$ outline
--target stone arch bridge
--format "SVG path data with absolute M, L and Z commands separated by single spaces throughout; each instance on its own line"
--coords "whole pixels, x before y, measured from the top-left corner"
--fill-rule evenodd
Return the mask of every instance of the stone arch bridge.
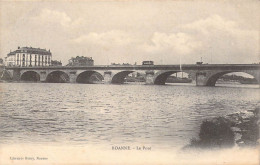
M 10 79 L 14 81 L 22 81 L 20 80 L 29 81 L 51 82 L 60 83 L 58 82 L 78 83 L 90 83 L 90 78 L 94 75 L 98 77 L 98 79 L 103 79 L 104 83 L 120 84 L 124 82 L 124 78 L 129 74 L 136 71 L 144 71 L 146 75 L 145 78 L 146 84 L 150 84 L 161 85 L 165 84 L 168 77 L 172 74 L 180 72 L 185 72 L 195 81 L 197 86 L 214 86 L 219 77 L 225 74 L 235 72 L 243 72 L 252 75 L 258 82 L 260 85 L 260 64 L 203 64 L 199 65 L 195 64 L 181 66 L 181 69 L 179 65 L 140 65 L 118 66 L 113 65 L 101 66 L 83 66 L 79 67 L 63 66 L 35 67 L 6 67 L 5 71 Z

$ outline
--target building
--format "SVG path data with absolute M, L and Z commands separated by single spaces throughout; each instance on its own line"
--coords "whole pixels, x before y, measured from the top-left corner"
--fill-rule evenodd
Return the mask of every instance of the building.
M 51 66 L 62 66 L 62 62 L 57 60 L 52 60 L 51 62 Z
M 18 47 L 18 49 L 7 54 L 7 57 L 5 57 L 6 66 L 16 66 L 25 67 L 44 66 L 51 66 L 52 54 L 49 49 L 48 51 L 45 49 L 36 48 L 28 47 Z
M 92 57 L 77 56 L 76 58 L 73 57 L 69 60 L 69 64 L 66 66 L 93 66 L 94 64 L 94 59 L 93 61 Z

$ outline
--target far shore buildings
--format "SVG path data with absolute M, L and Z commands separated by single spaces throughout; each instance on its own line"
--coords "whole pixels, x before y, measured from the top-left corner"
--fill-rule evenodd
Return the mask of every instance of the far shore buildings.
M 92 57 L 77 56 L 78 57 L 73 57 L 69 60 L 69 64 L 66 65 L 68 66 L 93 66 L 94 64 L 94 59 L 93 61 Z
M 6 56 L 5 59 L 6 66 L 15 66 L 26 67 L 45 66 L 51 66 L 52 54 L 49 50 L 37 48 L 27 47 L 18 47 L 18 49 L 7 54 L 7 58 Z
M 57 60 L 52 60 L 51 62 L 51 66 L 62 66 L 62 62 Z

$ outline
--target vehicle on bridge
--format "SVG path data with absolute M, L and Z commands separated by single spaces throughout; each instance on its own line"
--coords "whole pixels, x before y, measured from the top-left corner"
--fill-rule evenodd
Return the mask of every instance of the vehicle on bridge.
M 202 65 L 204 63 L 202 62 L 196 62 L 197 65 Z
M 144 61 L 143 60 L 142 65 L 154 65 L 154 62 L 152 61 Z

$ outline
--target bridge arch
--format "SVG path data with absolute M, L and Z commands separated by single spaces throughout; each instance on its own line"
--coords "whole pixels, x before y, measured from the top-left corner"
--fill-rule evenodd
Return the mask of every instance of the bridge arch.
M 223 72 L 218 72 L 209 76 L 208 80 L 207 78 L 206 86 L 215 86 L 218 79 L 224 75 L 230 73 L 245 73 L 254 77 L 258 83 L 259 85 L 260 83 L 259 73 L 250 71 L 221 71 Z
M 128 74 L 135 72 L 136 71 L 123 71 L 116 73 L 112 78 L 111 83 L 114 84 L 123 84 L 124 82 L 124 80 Z
M 156 73 L 154 77 L 154 84 L 157 85 L 163 85 L 167 82 L 166 81 L 170 75 L 181 72 L 183 71 L 160 71 Z M 190 76 L 192 76 L 191 73 L 190 73 L 186 71 L 182 73 L 186 73 Z
M 70 78 L 68 74 L 62 71 L 53 71 L 49 73 L 46 78 L 46 82 L 53 83 L 65 83 L 69 82 Z
M 28 71 L 24 72 L 21 76 L 21 81 L 31 81 L 36 82 L 40 81 L 40 74 L 34 71 Z
M 96 81 L 102 82 L 100 81 L 104 80 L 104 78 L 101 73 L 100 73 L 96 71 L 84 71 L 82 72 L 77 76 L 76 81 L 78 83 L 92 84 Z

